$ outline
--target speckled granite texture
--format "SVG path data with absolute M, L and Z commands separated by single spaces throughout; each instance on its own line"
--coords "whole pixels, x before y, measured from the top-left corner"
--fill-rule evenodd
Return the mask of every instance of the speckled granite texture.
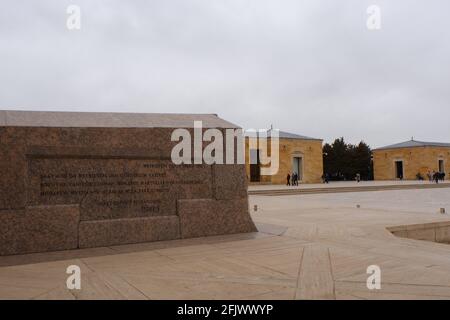
M 54 206 L 28 207 L 22 210 L 4 210 L 0 211 L 0 255 L 7 255 L 11 254 L 74 249 L 78 247 L 78 233 L 79 213 L 78 206 L 69 205 L 58 205 Z
M 171 150 L 179 142 L 171 142 L 171 135 L 175 127 L 187 128 L 193 137 L 193 120 L 203 121 L 203 128 L 217 128 L 223 131 L 237 126 L 212 115 L 96 113 L 0 111 L 0 223 L 0 255 L 102 246 L 232 233 L 251 232 L 256 230 L 248 212 L 247 185 L 244 165 L 174 165 L 171 160 Z
M 248 204 L 247 199 L 221 200 L 206 199 L 194 199 L 190 200 L 178 200 L 178 214 L 180 218 L 181 232 L 181 238 L 201 237 L 222 234 L 253 232 L 257 230 L 253 224 L 248 211 Z

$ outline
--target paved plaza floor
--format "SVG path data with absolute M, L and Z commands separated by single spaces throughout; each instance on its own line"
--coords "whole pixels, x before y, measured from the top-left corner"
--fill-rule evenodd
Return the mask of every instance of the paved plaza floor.
M 450 244 L 395 237 L 385 227 L 446 221 L 450 221 L 450 215 L 438 213 L 440 208 L 450 209 L 450 188 L 434 189 L 401 190 L 278 196 L 249 196 L 252 216 L 259 229 L 258 233 L 232 235 L 59 252 L 0 257 L 0 299 L 450 299 Z M 81 269 L 81 290 L 67 290 L 66 285 L 66 267 L 77 264 Z M 366 285 L 367 269 L 371 264 L 381 267 L 381 290 L 369 290 Z

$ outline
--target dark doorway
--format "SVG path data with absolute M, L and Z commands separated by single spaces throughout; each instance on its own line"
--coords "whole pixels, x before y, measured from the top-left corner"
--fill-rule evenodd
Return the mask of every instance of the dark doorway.
M 440 173 L 444 173 L 445 171 L 444 164 L 444 160 L 439 160 L 439 171 Z
M 260 182 L 261 176 L 260 163 L 260 159 L 259 150 L 255 149 L 251 150 L 250 151 L 250 182 Z
M 302 172 L 303 166 L 303 158 L 301 157 L 293 157 L 292 164 L 292 173 L 297 173 L 298 175 L 298 180 L 301 181 L 303 180 L 303 170 Z
M 395 167 L 396 173 L 395 171 L 396 177 L 396 178 L 402 180 L 404 176 L 403 173 L 403 161 L 395 161 Z

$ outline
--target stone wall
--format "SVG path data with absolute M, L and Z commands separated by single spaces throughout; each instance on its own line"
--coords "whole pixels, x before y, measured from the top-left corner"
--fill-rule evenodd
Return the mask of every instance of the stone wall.
M 276 175 L 270 176 L 261 176 L 261 183 L 282 184 L 286 184 L 286 177 L 288 173 L 292 173 L 292 156 L 299 156 L 303 158 L 303 178 L 302 183 L 320 183 L 323 173 L 323 159 L 322 140 L 313 140 L 291 139 L 281 138 L 279 141 L 279 169 Z M 245 143 L 246 147 L 245 150 L 246 168 L 247 178 L 250 179 L 249 143 L 247 138 Z M 267 144 L 270 153 L 270 139 Z
M 416 180 L 417 173 L 420 173 L 427 180 L 427 171 L 438 171 L 438 163 L 439 159 L 444 160 L 446 178 L 448 181 L 450 174 L 450 148 L 434 147 L 416 147 L 412 148 L 406 148 L 379 150 L 373 150 L 374 172 L 374 176 L 375 180 L 395 180 L 395 161 L 403 160 L 404 180 Z
M 409 225 L 398 226 L 388 227 L 387 229 L 393 234 L 398 237 L 419 240 L 441 243 L 445 243 L 450 244 L 450 222 L 435 222 L 433 223 L 429 223 Z
M 256 231 L 248 211 L 247 184 L 244 165 L 173 165 L 170 157 L 172 148 L 178 142 L 171 142 L 172 128 L 97 128 L 0 126 L 0 171 L 0 255 L 102 246 L 223 234 Z

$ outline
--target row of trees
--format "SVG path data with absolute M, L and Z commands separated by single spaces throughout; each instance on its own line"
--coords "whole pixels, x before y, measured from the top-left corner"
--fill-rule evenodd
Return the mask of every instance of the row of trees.
M 373 180 L 373 165 L 371 157 L 371 147 L 362 141 L 358 145 L 347 144 L 344 140 L 344 138 L 337 139 L 331 144 L 326 143 L 323 148 L 324 160 L 324 173 L 329 175 L 330 180 L 354 180 L 358 172 L 360 175 L 362 180 Z

